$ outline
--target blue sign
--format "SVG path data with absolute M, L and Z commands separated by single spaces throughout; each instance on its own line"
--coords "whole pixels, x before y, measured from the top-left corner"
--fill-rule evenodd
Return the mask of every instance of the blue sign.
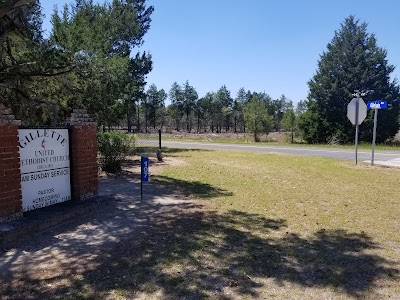
M 144 182 L 148 182 L 148 177 L 149 161 L 148 157 L 141 157 L 141 180 Z
M 387 101 L 381 100 L 378 100 L 374 101 L 369 101 L 367 104 L 368 109 L 386 109 L 387 107 Z

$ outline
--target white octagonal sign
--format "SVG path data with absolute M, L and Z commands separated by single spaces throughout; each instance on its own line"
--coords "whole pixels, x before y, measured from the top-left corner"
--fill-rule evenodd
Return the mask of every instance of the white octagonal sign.
M 363 122 L 367 115 L 367 106 L 363 100 L 362 98 L 353 98 L 347 107 L 347 116 L 353 125 L 356 125 L 356 116 L 357 110 L 356 112 L 357 105 L 357 101 L 359 102 L 358 109 L 358 125 L 359 125 Z

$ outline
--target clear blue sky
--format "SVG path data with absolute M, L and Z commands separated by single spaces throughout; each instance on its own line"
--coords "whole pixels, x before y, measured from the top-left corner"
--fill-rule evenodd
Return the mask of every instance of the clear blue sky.
M 168 92 L 173 82 L 183 83 L 187 80 L 195 87 L 200 97 L 211 91 L 215 91 L 225 84 L 234 98 L 239 88 L 259 92 L 264 91 L 275 99 L 283 94 L 295 102 L 305 99 L 308 93 L 307 81 L 316 73 L 318 59 L 346 17 L 352 15 L 368 24 L 368 32 L 376 35 L 379 46 L 387 50 L 389 63 L 397 66 L 393 76 L 400 80 L 400 0 L 334 0 L 329 1 L 315 0 L 281 0 L 277 1 L 259 0 L 149 0 L 148 4 L 156 7 L 152 17 L 151 28 L 144 38 L 145 42 L 140 51 L 147 51 L 152 54 L 154 67 L 147 80 L 149 84 L 154 83 L 159 89 L 163 88 Z M 41 0 L 46 17 L 50 17 L 54 4 L 61 6 L 72 1 Z M 47 19 L 43 24 L 46 31 L 52 27 Z

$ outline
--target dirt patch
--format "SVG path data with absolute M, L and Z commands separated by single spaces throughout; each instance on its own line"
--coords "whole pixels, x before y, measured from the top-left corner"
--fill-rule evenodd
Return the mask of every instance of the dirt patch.
M 38 232 L 26 239 L 18 241 L 13 247 L 0 250 L 0 299 L 124 299 L 118 288 L 125 279 L 135 285 L 131 280 L 134 273 L 145 276 L 140 270 L 135 271 L 134 262 L 121 261 L 125 254 L 142 257 L 146 248 L 155 246 L 154 252 L 164 241 L 164 236 L 160 236 L 156 239 L 152 238 L 155 226 L 162 226 L 166 216 L 170 218 L 178 217 L 183 212 L 191 214 L 202 209 L 200 203 L 183 196 L 165 181 L 161 182 L 156 180 L 164 166 L 182 166 L 183 162 L 175 158 L 165 158 L 163 162 L 158 162 L 152 158 L 150 163 L 153 180 L 144 185 L 143 200 L 140 196 L 140 157 L 132 157 L 124 162 L 123 171 L 117 174 L 100 173 L 100 195 L 110 195 L 114 197 L 110 205 L 74 220 L 69 221 L 47 230 Z M 139 288 L 135 287 L 134 293 L 139 292 Z
M 359 170 L 386 170 L 392 172 L 396 172 L 400 171 L 400 168 L 395 168 L 391 166 L 379 165 L 375 164 L 373 167 L 370 163 L 359 162 L 356 166 L 355 163 L 356 162 L 348 161 L 340 161 L 335 163 L 336 165 L 348 168 Z

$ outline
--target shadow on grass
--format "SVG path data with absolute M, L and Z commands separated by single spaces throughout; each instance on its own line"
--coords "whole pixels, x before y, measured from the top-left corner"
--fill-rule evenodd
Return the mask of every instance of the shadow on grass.
M 79 220 L 90 225 L 75 224 L 76 228 L 84 227 L 75 235 L 69 234 L 74 228 L 57 228 L 50 234 L 47 243 L 29 249 L 31 256 L 28 261 L 19 259 L 18 254 L 24 252 L 20 249 L 8 263 L 8 269 L 1 277 L 0 293 L 7 299 L 35 298 L 46 299 L 91 299 L 134 298 L 141 294 L 150 299 L 225 299 L 266 297 L 270 284 L 279 294 L 279 288 L 285 289 L 286 284 L 295 284 L 301 287 L 315 288 L 312 293 L 320 299 L 317 288 L 330 288 L 339 296 L 344 295 L 359 299 L 373 295 L 378 280 L 390 284 L 399 281 L 399 272 L 395 263 L 375 254 L 379 247 L 369 236 L 340 230 L 321 230 L 308 237 L 291 234 L 284 219 L 272 219 L 265 216 L 238 211 L 230 211 L 223 213 L 207 210 L 197 204 L 186 202 L 168 202 L 162 205 L 153 197 L 149 196 L 145 202 L 119 199 L 115 203 L 115 207 L 106 214 L 94 215 L 90 218 Z M 150 185 L 155 191 L 163 185 L 175 186 L 184 192 L 202 195 L 207 198 L 230 193 L 212 186 L 196 182 L 187 182 L 159 176 Z M 65 262 L 61 270 L 42 278 L 35 272 L 43 263 L 50 267 L 49 259 L 62 260 L 67 257 L 81 259 Z M 14 266 L 11 260 L 24 266 L 20 272 L 13 271 Z M 49 250 L 53 253 L 54 257 L 39 254 Z M 134 193 L 132 182 L 127 182 Z M 63 241 L 57 244 L 56 236 Z
M 214 150 L 204 149 L 180 148 L 166 147 L 162 147 L 162 154 L 164 155 L 176 153 L 191 152 L 210 152 Z M 142 154 L 147 154 L 149 153 L 154 155 L 159 148 L 158 147 L 144 146 L 138 146 L 135 150 L 135 154 L 139 155 Z
M 206 149 L 184 148 L 164 148 L 163 146 L 162 151 L 162 153 L 168 154 L 171 153 L 191 152 L 211 152 L 215 150 Z
M 118 282 L 118 291 L 124 295 L 133 296 L 139 292 L 149 295 L 156 291 L 161 291 L 164 299 L 177 299 L 185 296 L 191 299 L 203 299 L 218 295 L 222 299 L 231 299 L 229 295 L 257 297 L 264 286 L 264 279 L 272 279 L 281 286 L 287 283 L 294 283 L 306 287 L 331 287 L 340 292 L 358 299 L 373 291 L 377 279 L 398 280 L 398 270 L 393 267 L 393 263 L 379 256 L 367 252 L 378 247 L 366 234 L 348 233 L 342 230 L 318 231 L 310 239 L 291 234 L 276 239 L 272 233 L 286 229 L 285 220 L 267 218 L 257 215 L 233 211 L 224 214 L 197 212 L 158 216 L 152 228 L 140 237 L 140 242 L 129 238 L 113 250 L 107 262 L 103 262 L 96 271 L 87 273 L 85 277 L 90 285 L 99 281 L 99 274 L 110 273 L 113 279 L 102 287 L 107 292 Z
M 164 186 L 172 190 L 176 193 L 181 194 L 185 196 L 193 196 L 204 199 L 216 197 L 221 196 L 232 196 L 233 193 L 217 187 L 213 186 L 209 184 L 198 181 L 191 181 L 181 180 L 173 178 L 166 176 L 161 176 L 157 175 L 152 177 L 152 181 L 155 185 Z

